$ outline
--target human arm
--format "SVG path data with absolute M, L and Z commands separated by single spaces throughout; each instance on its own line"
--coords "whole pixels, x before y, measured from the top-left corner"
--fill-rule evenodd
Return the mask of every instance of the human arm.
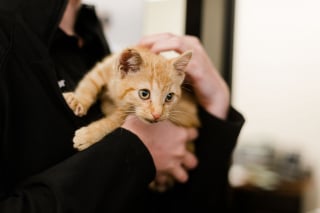
M 227 212 L 228 180 L 227 176 L 233 152 L 239 133 L 244 122 L 243 116 L 230 106 L 230 95 L 229 88 L 212 63 L 199 40 L 195 37 L 191 36 L 181 36 L 165 33 L 148 36 L 141 40 L 140 45 L 147 46 L 153 51 L 157 53 L 174 50 L 178 53 L 191 49 L 193 52 L 193 57 L 190 63 L 187 67 L 187 80 L 191 83 L 198 100 L 199 105 L 199 114 L 202 125 L 199 131 L 199 136 L 195 142 L 196 155 L 198 159 L 198 166 L 189 173 L 190 175 L 189 181 L 185 184 L 178 185 L 166 193 L 160 194 L 150 192 L 150 206 L 160 206 L 153 211 L 158 212 L 164 211 L 171 212 L 181 212 L 185 211 L 198 212 Z
M 232 160 L 232 155 L 241 129 L 244 123 L 244 119 L 242 115 L 233 108 L 231 107 L 226 119 L 222 120 L 209 114 L 206 110 L 200 109 L 199 115 L 202 123 L 204 124 L 199 130 L 199 137 L 195 142 L 196 148 L 196 155 L 198 158 L 199 163 L 197 167 L 190 172 L 190 179 L 185 188 L 191 196 L 186 199 L 194 200 L 188 208 L 202 212 L 210 212 L 219 210 L 221 212 L 228 212 L 230 197 L 230 190 L 228 180 L 228 173 Z
M 139 198 L 148 184 L 152 180 L 154 173 L 154 169 L 151 157 L 148 152 L 138 138 L 131 133 L 122 129 L 118 129 L 117 131 L 110 135 L 104 140 L 86 150 L 78 153 L 71 157 L 25 180 L 1 197 L 0 206 L 0 212 L 5 213 L 42 213 L 75 212 L 79 213 L 106 212 L 124 212 L 135 208 L 135 205 L 139 203 Z
M 148 36 L 142 38 L 139 44 L 148 48 L 155 53 L 159 53 L 167 51 L 174 51 L 180 54 L 188 50 L 193 50 L 193 56 L 186 69 L 187 74 L 186 79 L 191 84 L 198 102 L 200 106 L 212 116 L 223 120 L 227 119 L 230 105 L 230 94 L 228 86 L 212 63 L 207 54 L 199 39 L 193 36 L 179 36 L 169 33 L 161 33 Z
M 196 129 L 192 128 L 188 129 L 176 126 L 168 121 L 164 121 L 153 124 L 148 124 L 140 120 L 133 115 L 128 117 L 122 127 L 136 134 L 143 142 L 151 154 L 153 158 L 156 169 L 156 175 L 159 181 L 168 174 L 171 175 L 180 182 L 186 182 L 188 179 L 188 175 L 185 168 L 192 169 L 197 165 L 197 160 L 193 154 L 186 149 L 186 142 L 195 139 L 198 134 Z
M 156 213 L 165 212 L 169 213 L 180 212 L 228 212 L 230 198 L 228 180 L 228 171 L 230 166 L 232 153 L 244 120 L 241 114 L 231 108 L 226 121 L 212 116 L 202 108 L 199 113 L 203 126 L 199 130 L 199 137 L 194 141 L 198 163 L 197 167 L 189 172 L 189 178 L 187 182 L 182 184 L 177 184 L 171 189 L 164 193 L 160 193 L 149 191 L 147 206 L 146 208 L 150 210 L 149 212 Z

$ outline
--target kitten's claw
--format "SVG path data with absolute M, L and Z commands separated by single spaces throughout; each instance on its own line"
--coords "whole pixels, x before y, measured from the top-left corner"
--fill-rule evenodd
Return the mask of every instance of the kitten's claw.
M 90 146 L 92 145 L 88 143 L 80 144 L 78 144 L 74 143 L 73 147 L 79 151 L 85 150 L 86 149 Z
M 69 107 L 73 110 L 74 114 L 80 117 L 86 115 L 86 111 L 82 104 L 80 103 L 73 92 L 66 92 L 68 93 L 63 93 L 63 95 Z
M 69 107 L 69 108 L 74 109 L 76 101 L 75 103 L 74 98 L 75 100 L 74 93 L 72 92 L 65 92 L 67 93 L 63 93 L 63 96 L 65 100 Z
M 75 135 L 73 139 L 73 147 L 80 151 L 81 151 L 87 148 L 96 142 L 97 142 L 90 131 L 87 127 L 83 127 L 81 128 L 75 132 Z
M 82 104 L 78 103 L 75 109 L 76 110 L 73 110 L 75 114 L 76 115 L 80 117 L 86 115 L 86 111 L 83 106 Z

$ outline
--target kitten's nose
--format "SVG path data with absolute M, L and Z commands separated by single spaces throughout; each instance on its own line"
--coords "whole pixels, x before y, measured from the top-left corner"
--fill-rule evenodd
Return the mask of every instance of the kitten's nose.
M 157 120 L 159 119 L 161 115 L 157 113 L 151 113 L 154 119 Z

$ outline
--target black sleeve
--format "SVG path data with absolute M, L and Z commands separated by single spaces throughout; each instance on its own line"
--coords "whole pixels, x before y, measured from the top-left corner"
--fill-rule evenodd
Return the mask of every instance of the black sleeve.
M 199 130 L 199 138 L 195 141 L 196 147 L 196 153 L 199 163 L 196 169 L 190 172 L 189 181 L 185 184 L 176 184 L 174 188 L 164 193 L 158 193 L 150 192 L 150 204 L 148 208 L 153 210 L 150 212 L 199 212 L 203 213 L 222 212 L 228 212 L 228 171 L 230 166 L 233 150 L 236 145 L 237 139 L 244 122 L 243 116 L 231 107 L 227 120 L 223 121 L 211 115 L 204 110 L 200 109 L 200 115 L 202 126 Z
M 199 166 L 191 173 L 189 190 L 190 190 L 188 199 L 194 200 L 193 205 L 194 210 L 198 210 L 201 212 L 211 212 L 219 210 L 222 212 L 227 212 L 228 204 L 228 173 L 232 157 L 233 151 L 236 145 L 237 139 L 244 122 L 243 116 L 231 107 L 227 121 L 223 121 L 212 116 L 203 110 L 199 113 L 203 124 L 200 130 L 199 138 L 196 142 L 196 154 L 199 160 Z
M 155 170 L 151 156 L 145 147 L 137 137 L 128 131 L 123 129 L 119 129 L 107 136 L 105 140 L 96 144 L 84 151 L 80 152 L 51 168 L 23 182 L 10 194 L 0 202 L 0 213 L 50 213 L 75 212 L 79 213 L 104 212 L 126 212 L 138 205 L 139 199 L 149 183 L 154 177 Z

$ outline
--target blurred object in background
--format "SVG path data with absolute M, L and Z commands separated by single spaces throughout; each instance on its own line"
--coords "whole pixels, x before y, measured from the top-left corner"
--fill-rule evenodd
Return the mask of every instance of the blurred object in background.
M 234 191 L 234 212 L 239 212 L 252 213 L 250 212 L 276 213 L 295 212 L 300 213 L 302 209 L 302 198 L 304 189 L 307 182 L 311 175 L 308 167 L 303 165 L 302 161 L 302 157 L 299 153 L 291 151 L 280 151 L 267 144 L 261 145 L 243 145 L 237 148 L 234 154 L 233 164 L 230 169 L 229 174 L 229 181 Z
M 320 208 L 319 208 L 306 212 L 309 213 L 320 213 Z
M 235 152 L 232 166 L 229 173 L 229 180 L 231 185 L 236 187 L 248 185 L 259 187 L 266 190 L 272 190 L 281 187 L 282 182 L 293 182 L 305 179 L 310 175 L 310 170 L 302 165 L 300 154 L 295 152 L 280 152 L 276 150 L 271 146 L 266 144 L 261 145 L 244 145 L 238 148 Z
M 231 167 L 229 174 L 229 180 L 231 185 L 235 187 L 246 186 L 248 185 L 258 187 L 267 190 L 274 190 L 283 187 L 283 183 L 294 182 L 304 180 L 310 176 L 310 171 L 308 167 L 302 165 L 302 160 L 300 154 L 296 152 L 284 151 L 278 151 L 270 145 L 264 144 L 262 145 L 243 145 L 236 150 L 234 154 L 233 164 Z
M 283 153 L 277 161 L 275 167 L 276 165 L 276 170 L 279 174 L 281 177 L 283 181 L 294 181 L 298 180 L 303 179 L 307 176 L 308 176 L 310 171 L 307 169 L 302 167 L 301 162 L 301 158 L 300 154 L 296 153 Z
M 234 161 L 229 174 L 229 180 L 231 185 L 237 187 L 249 185 L 256 186 L 268 190 L 274 189 L 278 184 L 280 180 L 279 175 L 274 171 L 275 157 L 275 150 L 271 146 L 265 145 L 258 146 L 256 145 L 246 145 L 236 150 L 234 154 Z

